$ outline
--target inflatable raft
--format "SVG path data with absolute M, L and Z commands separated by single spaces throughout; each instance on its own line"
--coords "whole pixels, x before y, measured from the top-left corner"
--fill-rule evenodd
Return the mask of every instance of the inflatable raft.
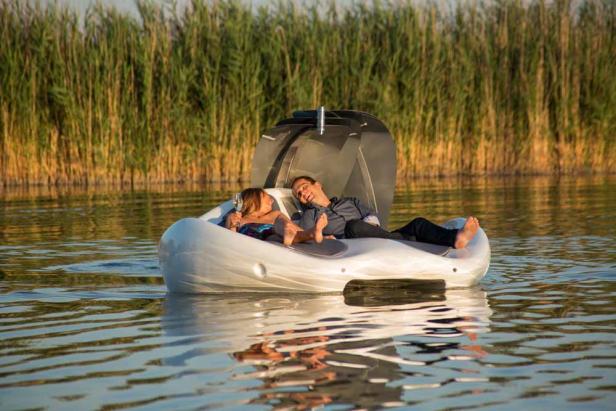
M 217 292 L 340 292 L 353 280 L 370 281 L 406 279 L 432 283 L 436 287 L 466 287 L 477 283 L 486 273 L 490 259 L 490 248 L 487 236 L 482 229 L 463 250 L 423 243 L 374 238 L 325 240 L 320 244 L 307 243 L 286 247 L 275 241 L 263 241 L 231 231 L 219 225 L 225 214 L 234 208 L 231 198 L 200 217 L 181 219 L 168 228 L 160 240 L 159 255 L 163 276 L 169 291 L 186 293 Z M 329 196 L 356 196 L 375 211 L 384 227 L 387 223 L 395 182 L 395 148 L 390 134 L 379 120 L 369 114 L 351 111 L 334 111 L 320 114 L 316 111 L 296 112 L 293 118 L 281 121 L 272 129 L 263 134 L 255 152 L 251 186 L 262 187 L 275 199 L 275 206 L 293 220 L 303 212 L 300 204 L 293 198 L 289 186 L 295 177 L 308 174 L 322 183 Z M 465 219 L 459 218 L 444 223 L 447 228 L 461 228 Z

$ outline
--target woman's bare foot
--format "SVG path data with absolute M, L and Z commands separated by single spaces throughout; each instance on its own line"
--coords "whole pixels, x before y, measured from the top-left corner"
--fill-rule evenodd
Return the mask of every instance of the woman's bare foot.
M 315 225 L 314 236 L 314 241 L 317 243 L 321 243 L 323 240 L 323 234 L 322 232 L 325 227 L 328 223 L 327 215 L 325 214 L 321 214 L 317 220 Z
M 479 222 L 477 218 L 471 216 L 467 218 L 467 219 L 462 229 L 458 231 L 455 243 L 455 248 L 457 249 L 464 248 L 470 242 L 477 232 L 479 228 Z
M 297 229 L 293 226 L 293 224 L 286 223 L 285 225 L 284 223 L 283 238 L 283 243 L 285 246 L 289 246 L 293 244 L 295 237 L 297 233 Z

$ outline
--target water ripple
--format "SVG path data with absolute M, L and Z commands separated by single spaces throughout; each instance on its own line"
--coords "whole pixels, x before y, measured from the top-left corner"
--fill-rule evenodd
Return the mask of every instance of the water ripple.
M 612 247 L 616 238 L 616 180 L 593 178 L 579 181 L 524 180 L 519 182 L 499 181 L 478 187 L 470 183 L 417 184 L 398 190 L 391 220 L 394 226 L 420 214 L 439 222 L 458 214 L 478 214 L 492 242 L 492 265 L 479 288 L 428 292 L 362 290 L 344 295 L 237 295 L 167 296 L 157 263 L 156 242 L 163 230 L 178 218 L 201 213 L 228 196 L 231 191 L 201 192 L 88 194 L 23 199 L 7 197 L 0 202 L 0 409 L 107 409 L 130 408 L 182 409 L 211 408 L 303 409 L 323 406 L 329 409 L 415 408 L 420 409 L 612 409 L 616 383 L 616 248 Z

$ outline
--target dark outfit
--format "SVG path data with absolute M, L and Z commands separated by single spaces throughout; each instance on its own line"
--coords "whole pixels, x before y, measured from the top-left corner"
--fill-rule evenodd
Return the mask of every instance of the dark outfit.
M 454 247 L 458 229 L 447 229 L 433 223 L 424 218 L 416 218 L 404 226 L 392 232 L 387 231 L 380 227 L 363 221 L 366 216 L 375 214 L 357 199 L 352 197 L 339 199 L 335 197 L 330 199 L 331 203 L 326 207 L 312 205 L 307 208 L 302 215 L 299 225 L 305 230 L 312 228 L 321 214 L 326 213 L 328 220 L 328 224 L 323 231 L 323 235 L 333 235 L 337 238 L 363 238 L 368 237 L 415 241 L 423 242 Z
M 238 232 L 249 236 L 257 239 L 264 240 L 271 235 L 275 234 L 274 230 L 274 226 L 272 224 L 256 223 L 247 223 L 239 227 Z
M 339 199 L 335 197 L 330 199 L 330 203 L 328 207 L 323 207 L 315 205 L 311 205 L 304 211 L 298 224 L 302 229 L 307 230 L 315 226 L 317 219 L 325 212 L 328 218 L 328 223 L 323 232 L 324 235 L 333 235 L 337 238 L 345 238 L 345 229 L 348 222 L 355 220 L 361 220 L 369 215 L 374 215 L 371 209 L 363 205 L 358 199 L 350 197 Z
M 274 228 L 273 224 L 257 223 L 247 223 L 242 225 L 238 228 L 237 232 L 245 235 L 262 240 L 266 240 L 270 236 L 276 234 Z M 224 215 L 218 225 L 226 228 L 226 222 L 229 216 L 236 211 L 232 209 Z

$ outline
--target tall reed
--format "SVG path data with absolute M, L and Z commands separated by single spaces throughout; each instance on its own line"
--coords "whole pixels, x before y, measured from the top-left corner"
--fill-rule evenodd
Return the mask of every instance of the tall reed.
M 238 1 L 193 1 L 186 12 L 171 12 L 147 2 L 138 2 L 139 16 L 126 15 L 99 4 L 82 17 L 67 8 L 0 0 L 0 177 L 3 184 L 36 183 L 96 183 L 235 180 L 249 176 L 253 148 L 261 131 L 294 110 L 318 106 L 363 110 L 377 115 L 388 125 L 397 142 L 399 178 L 418 175 L 616 172 L 616 4 L 611 0 L 537 1 L 505 0 L 488 4 L 465 2 L 451 9 L 436 5 L 417 6 L 409 2 L 354 4 L 342 8 L 333 2 L 303 8 L 284 2 L 255 9 Z

